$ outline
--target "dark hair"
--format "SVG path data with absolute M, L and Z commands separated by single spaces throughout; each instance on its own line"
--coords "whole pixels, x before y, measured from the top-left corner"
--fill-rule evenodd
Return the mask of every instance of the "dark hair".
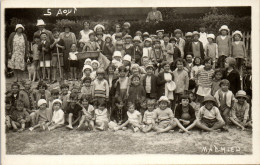
M 168 37 L 169 38 L 170 37 L 168 33 L 166 33 L 163 35 L 163 39 L 164 37 Z
M 121 97 L 117 97 L 115 100 L 115 104 L 118 104 L 122 102 L 124 103 L 123 99 Z
M 12 87 L 17 86 L 18 88 L 19 89 L 20 89 L 20 85 L 16 82 L 14 82 L 13 84 L 12 82 L 11 88 L 14 88 Z
M 78 95 L 75 93 L 71 93 L 69 98 L 72 99 L 78 100 L 76 99 L 78 99 Z
M 140 77 L 137 75 L 132 75 L 131 80 L 133 81 L 134 78 L 138 78 L 140 81 Z
M 207 56 L 204 60 L 204 66 L 205 64 L 206 63 L 208 62 L 211 61 L 211 65 L 213 65 L 213 61 L 212 58 L 208 57 Z
M 52 32 L 53 34 L 57 32 L 59 33 L 61 31 L 57 28 L 54 28 L 53 30 L 52 28 Z
M 176 38 L 172 37 L 171 37 L 169 41 L 170 42 L 175 41 L 173 42 L 177 42 Z
M 69 90 L 69 85 L 64 83 L 64 85 L 63 83 L 60 87 L 60 89 L 68 88 Z
M 83 83 L 87 83 L 85 82 L 90 81 L 91 84 L 92 80 L 90 77 L 85 77 L 82 81 Z
M 51 95 L 58 95 L 59 94 L 59 90 L 57 89 L 52 89 L 51 91 Z
M 191 55 L 193 58 L 194 56 L 193 52 L 189 52 L 186 54 L 186 58 L 188 55 Z
M 222 84 L 227 84 L 228 86 L 229 87 L 230 87 L 230 83 L 227 79 L 223 79 L 223 81 L 222 79 L 219 85 L 221 88 Z
M 190 103 L 190 101 L 189 96 L 185 94 L 183 94 L 182 96 L 181 94 L 180 101 L 183 99 L 188 99 Z
M 90 96 L 86 94 L 82 94 L 80 98 L 80 102 L 82 103 L 83 101 L 87 101 L 89 104 L 91 100 L 91 96 Z
M 15 104 L 15 106 L 19 105 L 23 105 L 24 107 L 24 101 L 20 99 L 18 99 Z
M 127 104 L 128 107 L 133 106 L 135 107 L 135 104 L 132 102 L 130 100 Z
M 200 59 L 200 64 L 199 65 L 203 64 L 202 63 L 202 59 L 199 57 L 195 57 L 193 63 L 194 66 L 196 66 L 196 62 L 195 62 L 197 58 Z
M 103 32 L 100 32 L 96 33 L 96 36 L 100 35 L 104 36 Z
M 82 23 L 84 29 L 84 24 L 87 23 L 90 25 L 90 22 L 88 21 L 83 21 L 83 25 Z
M 182 58 L 178 58 L 175 62 L 176 67 L 177 66 L 177 62 L 181 62 L 183 65 L 184 67 L 186 65 L 186 61 Z
M 8 104 L 12 104 L 13 102 L 11 98 L 10 97 L 6 97 L 5 99 L 5 103 Z
M 163 68 L 165 65 L 170 65 L 170 62 L 168 61 L 163 61 L 161 64 Z
M 217 70 L 216 68 L 213 76 L 214 78 L 217 73 L 221 73 L 223 76 L 223 70 L 219 68 Z
M 124 66 L 120 66 L 118 69 L 119 72 L 123 71 L 126 72 L 128 71 L 126 67 Z
M 73 44 L 75 44 L 77 48 L 77 43 L 71 43 L 70 48 L 71 48 Z
M 48 88 L 46 83 L 45 83 L 42 81 L 40 81 L 37 86 L 36 88 L 38 91 L 40 87 L 44 87 L 46 91 L 47 87 Z

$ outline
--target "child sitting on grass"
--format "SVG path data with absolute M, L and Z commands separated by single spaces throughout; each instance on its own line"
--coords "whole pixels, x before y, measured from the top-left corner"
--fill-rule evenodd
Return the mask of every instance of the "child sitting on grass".
M 36 111 L 35 122 L 36 126 L 35 124 L 34 126 L 29 128 L 30 131 L 32 131 L 37 128 L 41 127 L 43 131 L 44 130 L 46 129 L 46 124 L 51 121 L 51 110 L 47 109 L 47 101 L 44 99 L 40 99 L 37 104 L 39 108 L 40 109 Z
M 189 95 L 190 104 L 195 111 L 195 115 L 197 119 L 198 112 L 200 108 L 200 103 L 198 102 L 196 102 L 196 94 L 190 91 L 188 95 Z
M 69 101 L 69 103 L 67 107 L 65 107 L 65 110 L 66 118 L 69 124 L 65 127 L 71 130 L 73 129 L 73 125 L 75 125 L 80 122 L 79 121 L 82 115 L 82 108 L 77 101 L 78 101 L 78 95 L 75 93 L 71 93 L 70 96 L 68 103 Z
M 12 128 L 11 122 L 11 118 L 10 117 L 12 113 L 14 110 L 14 106 L 12 105 L 12 101 L 10 97 L 6 97 L 5 102 L 5 118 L 6 132 L 10 131 L 8 130 Z
M 47 123 L 48 129 L 50 131 L 55 129 L 58 128 L 62 127 L 64 124 L 65 123 L 64 114 L 63 110 L 61 109 L 62 105 L 62 101 L 59 99 L 55 99 L 54 101 L 53 99 L 52 110 L 53 108 L 53 113 L 51 122 Z
M 113 121 L 113 122 L 118 124 L 119 125 L 123 124 L 127 119 L 127 111 L 123 101 L 122 98 L 119 97 L 115 99 L 115 105 L 112 111 L 111 116 L 111 121 Z
M 13 110 L 11 115 L 10 116 L 11 120 L 11 124 L 13 128 L 13 131 L 16 132 L 16 131 L 21 132 L 25 130 L 25 127 L 28 122 L 30 122 L 30 118 L 29 114 L 24 107 L 24 105 L 23 101 L 19 100 L 17 100 L 15 107 L 16 108 Z M 18 130 L 18 126 L 20 129 Z
M 128 120 L 124 123 L 118 127 L 115 127 L 114 130 L 116 131 L 122 129 L 124 130 L 126 126 L 129 126 L 132 131 L 134 132 L 138 132 L 140 130 L 142 121 L 142 117 L 140 112 L 136 110 L 135 109 L 135 105 L 133 103 L 129 102 L 128 105 L 128 110 L 127 112 Z
M 106 107 L 106 103 L 104 102 L 100 102 L 97 109 L 95 109 L 95 121 L 96 129 L 100 130 L 101 131 L 106 131 L 108 128 L 108 121 L 109 123 L 108 115 L 108 111 Z
M 204 97 L 203 105 L 200 109 L 199 111 L 197 120 L 196 125 L 199 128 L 206 131 L 213 131 L 217 130 L 221 128 L 225 125 L 225 123 L 220 113 L 218 107 L 217 109 L 216 104 L 217 104 L 214 97 L 210 95 Z
M 143 119 L 144 127 L 140 130 L 145 133 L 151 131 L 154 125 L 155 125 L 154 118 L 153 120 L 154 114 L 155 104 L 156 100 L 152 100 L 150 99 L 148 100 L 147 101 L 147 109 L 144 113 Z
M 249 112 L 250 106 L 247 102 L 246 100 L 248 99 L 245 91 L 241 90 L 236 93 L 236 98 L 238 101 L 234 103 L 234 104 L 231 110 L 231 116 L 230 118 L 231 122 L 242 129 L 242 132 L 248 125 L 248 127 L 252 127 L 252 121 L 249 120 Z

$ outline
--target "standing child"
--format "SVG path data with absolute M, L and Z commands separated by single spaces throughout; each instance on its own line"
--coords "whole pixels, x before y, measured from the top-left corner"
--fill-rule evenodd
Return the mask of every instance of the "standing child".
M 91 65 L 84 65 L 83 69 L 82 70 L 83 75 L 81 79 L 82 80 L 87 77 L 89 77 L 93 80 L 96 78 L 91 76 L 95 76 L 91 74 L 93 71 L 93 69 Z
M 181 39 L 182 35 L 182 31 L 180 29 L 176 29 L 174 32 L 176 39 L 176 43 L 178 48 L 179 48 L 181 53 L 181 57 L 184 58 L 184 53 L 185 41 L 182 37 Z
M 107 58 L 108 59 L 111 61 L 112 61 L 112 56 L 115 49 L 114 44 L 113 46 L 112 41 L 111 34 L 110 36 L 109 34 L 105 36 L 105 42 L 102 48 L 102 52 Z
M 203 105 L 200 109 L 198 115 L 196 126 L 201 129 L 204 130 L 209 131 L 213 131 L 222 128 L 225 124 L 225 123 L 216 105 L 216 102 L 214 97 L 210 95 L 204 97 Z
M 134 131 L 132 132 L 138 132 L 140 130 L 142 121 L 142 117 L 140 112 L 136 110 L 135 109 L 135 105 L 133 103 L 129 102 L 128 105 L 128 110 L 127 112 L 128 120 L 124 123 L 118 127 L 114 128 L 114 130 L 119 130 L 127 126 Z
M 96 129 L 100 130 L 101 131 L 106 131 L 108 128 L 108 121 L 109 123 L 108 115 L 108 111 L 106 107 L 106 103 L 105 102 L 101 102 L 98 104 L 98 108 L 96 109 L 95 110 L 95 121 Z
M 71 52 L 69 52 L 69 56 L 70 68 L 70 75 L 71 73 L 70 77 L 71 77 L 70 81 L 73 80 L 77 81 L 77 72 L 78 62 L 76 53 L 77 54 L 78 54 L 77 50 L 76 43 L 72 43 L 74 44 L 71 44 Z
M 164 41 L 162 45 L 162 48 L 163 54 L 166 58 L 167 61 L 171 63 L 173 62 L 173 52 L 174 54 L 173 49 L 174 51 L 173 46 L 170 42 L 169 44 L 169 34 L 164 34 L 163 41 Z
M 163 38 L 164 34 L 164 30 L 162 29 L 163 30 L 158 30 L 156 31 L 157 37 L 160 42 L 160 44 L 161 46 L 164 42 Z
M 82 82 L 83 84 L 82 89 L 81 87 L 81 92 L 82 94 L 86 94 L 88 97 L 92 97 L 92 93 L 93 89 L 92 80 L 90 77 L 85 77 Z
M 62 127 L 64 124 L 65 123 L 64 114 L 63 110 L 61 109 L 62 105 L 62 101 L 59 99 L 55 99 L 53 102 L 52 106 L 53 112 L 52 118 L 51 122 L 47 123 L 48 129 L 50 131 L 55 129 L 58 128 Z
M 40 79 L 40 67 L 39 60 L 40 52 L 38 48 L 41 43 L 41 41 L 40 36 L 36 35 L 34 37 L 34 43 L 32 47 L 33 56 L 33 60 L 36 70 L 36 77 L 39 81 Z
M 218 104 L 219 109 L 224 120 L 226 124 L 227 125 L 228 125 L 230 114 L 231 107 L 233 106 L 235 98 L 234 97 L 233 93 L 229 90 L 230 84 L 228 80 L 224 79 L 220 81 L 220 89 L 216 92 L 214 96 Z M 224 127 L 225 129 L 227 128 L 225 127 Z
M 141 42 L 142 42 L 140 37 L 139 36 L 135 36 L 133 40 L 134 46 L 133 44 L 133 49 L 132 60 L 139 65 L 141 65 L 141 58 L 143 54 L 143 52 L 141 46 L 140 47 Z
M 113 55 L 112 59 L 113 57 L 112 64 L 117 68 L 119 68 L 122 64 L 123 66 L 122 61 L 122 56 L 120 51 L 114 51 Z
M 93 60 L 91 63 L 91 65 L 93 69 L 92 73 L 91 71 L 91 76 L 89 77 L 94 78 L 93 80 L 96 78 L 97 74 L 96 73 L 99 67 L 100 67 L 100 63 L 96 60 Z
M 161 46 L 160 40 L 157 39 L 154 41 L 154 45 L 152 51 L 151 57 L 152 61 L 156 67 L 157 70 L 158 68 L 158 73 L 159 73 L 162 66 L 160 65 L 162 62 L 166 60 L 166 58 L 163 54 L 163 52 Z
M 200 36 L 199 41 L 201 41 L 203 44 L 204 49 L 208 43 L 207 37 L 208 39 L 208 34 L 206 33 L 206 29 L 205 25 L 202 24 L 199 29 L 200 33 L 199 32 Z
M 229 55 L 230 57 L 231 49 L 231 39 L 228 35 L 229 31 L 230 31 L 227 25 L 222 25 L 220 29 L 219 28 L 220 35 L 216 37 L 216 42 L 218 46 L 218 53 L 219 57 L 218 62 L 218 67 L 223 68 L 224 68 L 225 60 Z
M 29 114 L 24 107 L 24 104 L 22 100 L 17 100 L 16 105 L 15 103 L 15 108 L 12 112 L 10 116 L 11 120 L 11 124 L 13 128 L 14 133 L 15 132 L 17 131 L 21 132 L 25 130 L 25 127 L 28 122 L 30 122 L 30 118 Z M 18 129 L 18 128 L 19 127 L 21 128 L 18 130 Z
M 208 39 L 208 43 L 205 46 L 206 57 L 210 57 L 213 61 L 213 69 L 215 69 L 216 63 L 218 59 L 218 45 L 215 43 L 213 43 L 214 38 L 215 40 L 215 35 L 213 34 L 208 34 L 207 39 Z
M 105 41 L 103 39 L 104 35 L 103 32 L 99 32 L 97 33 L 96 34 L 97 40 L 96 41 L 101 49 L 101 52 L 103 52 L 104 44 L 105 46 Z
M 155 124 L 154 118 L 152 117 L 154 117 L 154 113 L 155 105 L 156 100 L 152 100 L 150 99 L 148 100 L 147 101 L 147 109 L 144 113 L 143 118 L 144 127 L 142 128 L 142 132 L 146 132 L 144 133 L 151 131 Z
M 234 37 L 234 42 L 232 42 L 231 49 L 231 57 L 235 58 L 237 63 L 237 69 L 238 69 L 241 76 L 241 77 L 243 76 L 242 73 L 243 73 L 242 71 L 242 67 L 245 63 L 247 61 L 246 50 L 245 45 L 243 41 L 241 41 L 241 39 L 243 36 L 241 32 L 239 31 L 235 31 L 232 35 L 233 39 Z
M 157 78 L 154 74 L 154 68 L 152 64 L 148 64 L 146 67 L 146 72 L 147 72 L 145 76 L 143 78 L 143 84 L 146 94 L 146 98 L 153 99 L 157 99 Z
M 193 53 L 194 57 L 201 57 L 199 58 L 204 59 L 205 53 L 204 55 L 204 50 L 203 45 L 201 41 L 199 41 L 200 34 L 196 31 L 194 31 L 193 34 L 193 40 L 190 44 L 190 46 L 189 50 Z
M 230 118 L 231 122 L 242 129 L 242 131 L 244 130 L 246 126 L 252 127 L 252 121 L 249 121 L 249 112 L 250 106 L 247 102 L 247 96 L 245 91 L 241 90 L 236 93 L 236 98 L 238 101 L 234 103 L 234 104 L 231 110 L 231 116 Z
M 83 49 L 83 51 L 100 51 L 100 49 L 99 45 L 95 40 L 95 33 L 94 32 L 90 32 L 89 35 L 89 41 L 87 41 Z
M 240 90 L 241 88 L 241 84 L 239 72 L 236 69 L 236 60 L 234 58 L 230 57 L 228 57 L 227 59 L 226 57 L 225 66 L 226 70 L 225 70 L 223 75 L 223 79 L 227 79 L 232 85 L 230 86 L 230 90 L 231 90 L 233 94 Z
M 116 41 L 115 46 L 115 51 L 119 51 L 121 53 L 121 57 L 125 57 L 124 56 L 126 53 L 124 49 L 124 46 L 123 41 Z
M 197 78 L 198 71 L 204 68 L 204 65 L 202 63 L 202 59 L 198 57 L 195 57 L 193 62 L 193 66 L 191 70 L 190 78 L 191 80 L 195 80 L 196 76 Z
M 116 97 L 121 97 L 123 100 L 124 102 L 127 98 L 127 93 L 129 78 L 125 75 L 127 74 L 127 70 L 125 66 L 120 66 L 118 70 L 119 72 L 119 78 L 115 84 L 116 90 L 115 98 Z
M 186 55 L 191 52 L 190 48 L 190 44 L 192 41 L 192 32 L 187 32 L 185 35 L 185 39 L 184 54 L 184 59 L 186 59 Z
M 196 79 L 196 84 L 198 85 L 198 89 L 196 94 L 198 95 L 198 101 L 201 103 L 204 97 L 211 94 L 212 80 L 213 79 L 214 71 L 212 68 L 212 66 L 213 62 L 212 62 L 211 58 L 207 58 L 203 61 L 205 62 L 205 66 L 204 68 L 199 70 Z
M 146 97 L 146 93 L 143 86 L 140 83 L 140 77 L 136 75 L 133 75 L 131 79 L 131 82 L 128 93 L 129 97 L 128 95 L 128 101 L 136 105 L 134 106 L 137 107 L 141 107 L 138 104 L 141 99 L 141 98 Z
M 176 46 L 177 41 L 176 38 L 172 37 L 173 38 L 170 38 L 169 42 L 171 43 L 173 47 L 172 48 L 172 54 L 173 62 L 174 62 L 179 58 L 181 58 L 181 53 L 180 49 Z
M 215 69 L 215 72 L 213 78 L 211 90 L 211 95 L 214 96 L 216 92 L 220 89 L 220 83 L 222 79 L 223 75 L 223 73 L 221 69 Z
M 143 52 L 143 56 L 141 57 L 146 57 L 150 60 L 151 60 L 152 46 L 152 40 L 149 38 L 148 38 L 144 40 Z M 142 63 L 143 65 L 143 62 Z

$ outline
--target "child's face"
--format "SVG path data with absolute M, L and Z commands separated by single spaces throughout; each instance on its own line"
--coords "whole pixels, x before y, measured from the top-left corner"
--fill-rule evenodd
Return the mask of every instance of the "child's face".
M 100 40 L 102 40 L 103 36 L 99 34 L 98 36 L 97 34 L 97 39 Z
M 187 55 L 186 57 L 186 61 L 189 63 L 192 63 L 192 56 L 191 55 Z
M 211 68 L 211 60 L 207 61 L 209 62 L 205 62 L 205 68 L 209 68 L 207 69 Z
M 24 105 L 20 104 L 19 103 L 16 107 L 16 108 L 18 111 L 22 111 L 24 107 Z
M 12 87 L 12 91 L 15 95 L 16 94 L 19 92 L 19 87 L 15 85 L 15 86 Z
M 90 69 L 85 69 L 84 71 L 85 75 L 90 75 L 91 71 Z
M 240 35 L 239 34 L 235 34 L 237 35 L 234 35 L 234 40 L 236 41 L 240 41 L 241 39 Z
M 243 105 L 246 99 L 243 97 L 237 97 L 238 103 L 241 105 Z
M 94 35 L 90 35 L 90 37 L 89 35 L 90 41 L 95 41 L 95 36 Z
M 155 48 L 160 48 L 160 43 L 156 42 L 155 44 Z
M 53 110 L 55 111 L 59 110 L 61 106 L 60 103 L 54 103 L 53 106 Z
M 27 82 L 27 84 L 26 82 L 24 86 L 26 90 L 29 90 L 31 88 L 31 84 Z
M 118 103 L 116 103 L 116 105 L 118 109 L 122 109 L 124 105 L 122 101 Z
M 125 42 L 129 44 L 130 43 L 132 39 L 131 38 L 127 38 L 126 37 Z
M 104 76 L 103 74 L 98 74 L 97 76 L 98 80 L 103 80 Z
M 204 33 L 206 30 L 206 28 L 204 27 L 200 27 L 199 31 L 200 29 L 200 32 Z
M 122 38 L 120 37 L 115 37 L 115 40 L 118 41 L 122 40 Z
M 76 100 L 77 102 L 76 98 L 70 98 L 70 106 L 74 107 L 76 104 Z
M 93 69 L 97 69 L 98 68 L 98 64 L 97 63 L 93 63 L 92 65 Z
M 186 107 L 186 105 L 187 107 L 189 103 L 189 99 L 182 99 L 181 102 L 182 106 Z
M 205 104 L 205 108 L 209 110 L 211 110 L 213 107 L 213 102 L 211 101 L 206 101 Z
M 213 39 L 211 38 L 207 38 L 208 42 L 211 43 L 213 42 Z
M 121 61 L 121 57 L 117 56 L 115 56 L 114 59 L 118 61 Z
M 101 105 L 97 107 L 99 108 L 98 109 L 102 111 L 105 109 L 105 106 Z
M 149 62 L 148 58 L 143 58 L 143 64 L 144 66 L 148 65 Z
M 149 68 L 146 69 L 147 73 L 147 75 L 152 75 L 153 73 L 153 69 L 149 67 Z
M 198 58 L 195 59 L 195 64 L 198 65 L 200 65 L 201 60 Z
M 45 91 L 45 87 L 44 86 L 40 86 L 39 88 L 39 92 L 42 93 L 46 92 Z
M 54 38 L 58 38 L 59 36 L 59 32 L 56 32 L 53 34 Z
M 144 101 L 142 102 L 141 102 L 140 106 L 142 107 L 140 108 L 146 109 L 147 107 L 147 103 L 148 102 Z
M 167 108 L 168 104 L 166 101 L 161 101 L 159 104 L 159 106 L 161 110 L 165 110 Z
M 41 104 L 39 108 L 41 109 L 39 110 L 43 110 L 47 108 L 47 104 Z
M 171 40 L 170 44 L 171 42 L 174 47 L 176 45 L 176 42 L 173 40 Z
M 107 37 L 105 41 L 107 42 L 111 42 L 111 38 Z
M 169 72 L 170 70 L 170 66 L 171 65 L 167 64 L 163 67 L 165 72 Z
M 41 40 L 45 41 L 47 39 L 47 35 L 45 34 L 43 34 L 40 36 Z
M 75 44 L 73 44 L 72 46 L 71 44 L 71 48 L 72 52 L 75 52 L 77 48 Z
M 123 65 L 125 66 L 127 66 L 131 63 L 129 61 L 125 60 L 123 60 Z
M 134 41 L 134 45 L 136 46 L 140 44 L 140 42 L 138 41 Z
M 221 88 L 223 92 L 227 92 L 229 87 L 228 84 L 223 84 L 222 83 Z
M 198 41 L 199 37 L 198 35 L 194 35 L 193 39 L 195 40 L 193 41 Z
M 186 39 L 187 41 L 191 41 L 192 37 L 191 36 L 187 36 Z
M 59 98 L 59 94 L 55 94 L 57 93 L 51 95 L 53 99 L 58 99 Z
M 87 100 L 83 100 L 85 101 L 82 101 L 82 105 L 84 108 L 88 108 L 89 102 Z
M 88 22 L 84 22 L 84 28 L 89 28 L 90 24 Z
M 225 30 L 221 30 L 221 35 L 225 36 L 226 34 L 227 36 L 227 31 Z
M 121 28 L 119 25 L 116 25 L 115 30 L 116 28 L 116 32 L 120 32 Z
M 126 73 L 127 72 L 121 71 L 119 73 L 120 78 L 121 77 L 125 77 Z
M 175 36 L 176 38 L 180 38 L 181 36 L 181 34 L 180 33 L 176 33 Z
M 179 61 L 178 60 L 177 65 L 178 70 L 183 70 L 183 63 Z
M 164 42 L 168 43 L 169 41 L 169 37 L 165 37 L 163 38 Z
M 108 70 L 109 74 L 114 74 L 114 69 L 111 67 L 109 67 Z
M 83 84 L 87 87 L 90 87 L 91 86 L 91 82 L 89 81 L 87 81 Z
M 138 86 L 140 83 L 140 79 L 137 77 L 135 77 L 135 79 L 134 77 L 132 81 L 133 85 Z
M 82 48 L 86 45 L 85 44 L 81 42 L 80 45 L 81 49 Z
M 132 71 L 133 75 L 138 75 L 139 73 L 139 72 L 138 68 L 132 68 Z
M 69 88 L 64 88 L 63 87 L 62 92 L 64 95 L 68 94 L 68 92 Z
M 225 68 L 228 68 L 230 66 L 228 62 L 227 61 L 226 59 L 225 64 Z
M 193 93 L 190 93 L 189 96 L 190 100 L 193 101 L 196 99 L 196 98 Z
M 150 47 L 151 43 L 149 41 L 145 41 L 144 45 L 145 43 L 145 47 Z
M 157 36 L 158 36 L 159 39 L 162 39 L 163 37 L 163 33 L 162 32 L 158 32 Z
M 143 38 L 144 40 L 148 38 L 148 36 L 143 36 Z
M 154 105 L 152 104 L 148 104 L 147 107 L 148 111 L 151 112 L 154 110 Z
M 136 106 L 133 105 L 129 106 L 128 111 L 131 113 L 133 113 L 135 109 L 135 107 Z
M 218 80 L 220 80 L 222 77 L 223 76 L 222 73 L 218 72 L 215 74 L 215 78 Z

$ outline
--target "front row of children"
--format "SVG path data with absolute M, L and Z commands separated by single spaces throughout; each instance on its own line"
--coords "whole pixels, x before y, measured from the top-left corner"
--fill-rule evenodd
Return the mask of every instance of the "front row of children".
M 196 127 L 205 131 L 214 131 L 225 130 L 226 126 L 232 123 L 244 130 L 247 126 L 252 127 L 252 122 L 249 118 L 249 111 L 250 107 L 246 100 L 248 99 L 245 91 L 241 90 L 236 93 L 235 97 L 227 91 L 219 90 L 214 97 L 210 95 L 205 96 L 201 106 L 198 110 L 195 110 L 190 102 L 190 97 L 187 95 L 180 96 L 180 104 L 177 105 L 174 111 L 171 108 L 171 101 L 165 96 L 161 96 L 158 101 L 150 99 L 145 102 L 147 104 L 141 104 L 140 110 L 136 109 L 135 104 L 128 102 L 127 107 L 122 99 L 117 98 L 115 102 L 115 108 L 110 111 L 107 109 L 107 105 L 105 101 L 101 101 L 96 104 L 92 105 L 88 96 L 83 94 L 78 102 L 77 98 L 77 94 L 73 93 L 70 94 L 67 107 L 63 109 L 63 102 L 59 99 L 55 99 L 52 101 L 51 108 L 48 108 L 48 102 L 44 99 L 40 99 L 37 103 L 39 109 L 29 114 L 24 106 L 24 102 L 20 100 L 17 100 L 14 107 L 12 105 L 12 100 L 7 97 L 6 100 L 6 126 L 7 130 L 12 129 L 21 132 L 31 123 L 30 131 L 39 128 L 50 131 L 63 126 L 67 123 L 66 128 L 71 130 L 75 128 L 78 130 L 97 130 L 104 131 L 109 129 L 114 131 L 121 130 L 125 130 L 129 128 L 136 132 L 140 131 L 147 132 L 154 130 L 158 133 L 168 132 L 176 127 L 180 127 L 179 132 L 185 132 L 190 134 L 190 129 Z M 227 83 L 227 80 L 223 80 L 220 86 L 226 87 Z M 232 103 L 228 101 L 227 97 L 233 99 Z

